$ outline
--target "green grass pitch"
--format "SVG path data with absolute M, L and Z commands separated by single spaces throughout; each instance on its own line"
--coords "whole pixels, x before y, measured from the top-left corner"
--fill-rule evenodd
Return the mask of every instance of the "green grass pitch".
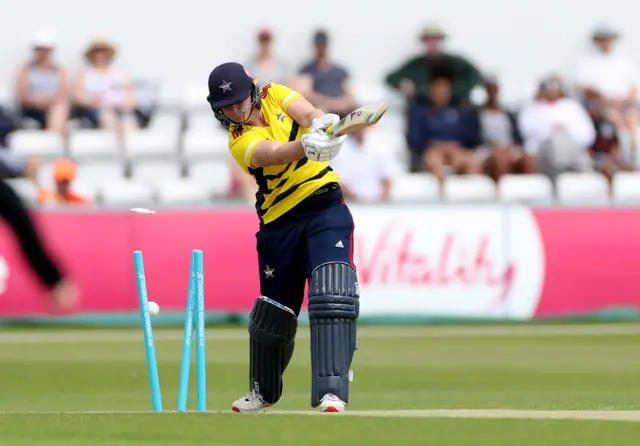
M 214 446 L 363 444 L 368 445 L 509 446 L 640 445 L 640 327 L 636 324 L 540 325 L 399 327 L 361 327 L 360 346 L 353 364 L 355 375 L 347 414 L 318 414 L 311 411 L 308 328 L 300 327 L 295 356 L 286 374 L 283 402 L 259 415 L 231 414 L 230 403 L 248 391 L 248 345 L 246 329 L 207 328 L 208 413 L 175 413 L 183 331 L 179 329 L 154 330 L 165 414 L 151 413 L 151 401 L 141 329 L 12 329 L 0 331 L 0 445 L 96 445 L 210 445 Z M 195 352 L 192 357 L 189 408 L 195 409 Z

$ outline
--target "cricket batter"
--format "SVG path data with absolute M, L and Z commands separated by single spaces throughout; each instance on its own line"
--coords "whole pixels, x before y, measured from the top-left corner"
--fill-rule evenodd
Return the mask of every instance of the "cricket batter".
M 354 223 L 350 212 L 343 199 L 338 176 L 327 163 L 339 154 L 345 135 L 334 139 L 323 131 L 340 119 L 337 115 L 327 114 L 317 109 L 298 93 L 284 86 L 272 83 L 260 88 L 243 66 L 237 63 L 224 63 L 209 74 L 207 99 L 217 120 L 229 129 L 229 145 L 232 155 L 242 168 L 254 177 L 257 184 L 256 207 L 260 222 L 257 240 L 261 294 L 256 300 L 250 315 L 250 370 L 249 393 L 232 404 L 234 412 L 255 412 L 275 404 L 282 398 L 283 374 L 293 355 L 298 316 L 303 302 L 305 283 L 309 282 L 308 306 L 311 335 L 311 362 L 312 366 L 311 405 L 325 412 L 343 412 L 348 402 L 349 390 L 349 370 L 357 345 L 356 322 L 359 312 L 359 295 L 357 278 L 352 256 Z

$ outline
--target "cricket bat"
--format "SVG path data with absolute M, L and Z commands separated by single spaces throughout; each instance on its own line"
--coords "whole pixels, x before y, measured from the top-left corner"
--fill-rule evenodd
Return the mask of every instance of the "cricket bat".
M 331 126 L 324 131 L 326 133 L 334 137 L 340 136 L 352 133 L 366 127 L 374 125 L 380 120 L 387 110 L 387 105 L 383 103 L 380 104 L 364 106 L 355 110 L 337 123 Z

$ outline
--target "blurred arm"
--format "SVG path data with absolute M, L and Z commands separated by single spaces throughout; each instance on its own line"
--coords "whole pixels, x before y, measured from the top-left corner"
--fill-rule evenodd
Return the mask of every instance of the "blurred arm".
M 300 96 L 288 105 L 286 112 L 291 118 L 301 126 L 307 128 L 311 128 L 313 119 L 319 118 L 325 115 L 323 111 L 317 108 L 313 105 L 304 97 Z

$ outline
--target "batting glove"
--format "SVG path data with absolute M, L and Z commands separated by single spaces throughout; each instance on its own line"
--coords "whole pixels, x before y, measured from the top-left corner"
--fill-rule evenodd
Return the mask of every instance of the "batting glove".
M 301 141 L 307 158 L 313 161 L 329 161 L 335 158 L 339 153 L 347 134 L 339 137 L 331 137 L 322 131 L 318 130 L 319 131 L 313 131 L 302 136 Z
M 317 118 L 312 120 L 312 130 L 324 131 L 332 125 L 336 124 L 340 121 L 340 117 L 338 115 L 329 113 L 322 116 L 323 117 Z

